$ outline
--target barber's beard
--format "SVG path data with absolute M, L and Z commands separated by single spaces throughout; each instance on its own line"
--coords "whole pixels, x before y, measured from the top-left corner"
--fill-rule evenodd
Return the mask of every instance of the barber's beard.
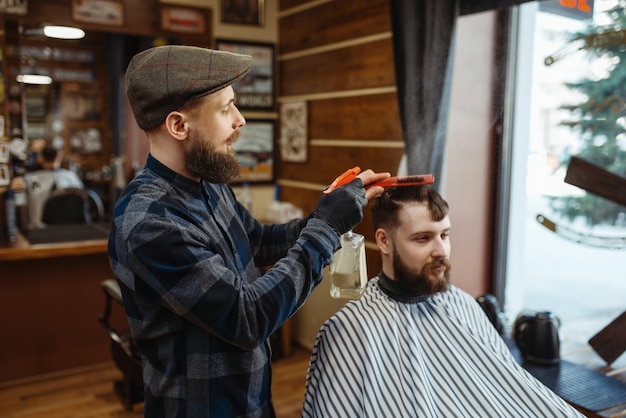
M 428 263 L 424 265 L 420 271 L 416 271 L 405 264 L 398 254 L 394 251 L 393 256 L 393 268 L 395 280 L 405 288 L 410 291 L 425 295 L 432 295 L 447 290 L 449 286 L 449 282 L 451 265 L 447 258 L 440 258 Z M 443 271 L 438 268 L 444 266 Z
M 236 179 L 240 173 L 240 166 L 236 151 L 231 148 L 226 152 L 218 151 L 214 145 L 207 139 L 192 131 L 190 137 L 191 145 L 189 151 L 185 154 L 184 159 L 185 166 L 188 172 L 195 177 L 199 177 L 211 183 L 228 183 Z M 239 135 L 239 131 L 235 131 L 230 137 L 230 141 L 234 143 Z

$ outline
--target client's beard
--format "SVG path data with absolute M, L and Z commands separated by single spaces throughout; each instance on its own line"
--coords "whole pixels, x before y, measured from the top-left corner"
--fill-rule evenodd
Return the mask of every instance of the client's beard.
M 393 257 L 393 268 L 395 280 L 405 288 L 410 291 L 425 295 L 433 295 L 447 290 L 449 286 L 449 281 L 451 265 L 447 258 L 440 258 L 424 265 L 420 271 L 416 272 L 410 268 L 403 262 L 398 254 L 394 252 Z M 435 270 L 442 265 L 446 268 L 442 273 Z
M 184 159 L 185 166 L 187 170 L 192 176 L 199 177 L 211 183 L 228 183 L 236 179 L 240 173 L 240 166 L 236 151 L 232 149 L 228 152 L 219 152 L 214 145 L 194 132 L 190 133 L 191 146 L 189 151 L 185 154 Z M 239 135 L 239 131 L 235 131 L 230 137 L 230 141 L 235 142 Z

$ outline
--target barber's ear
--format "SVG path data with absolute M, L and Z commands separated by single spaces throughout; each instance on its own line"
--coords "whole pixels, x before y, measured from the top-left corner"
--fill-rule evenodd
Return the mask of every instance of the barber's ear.
M 386 255 L 390 253 L 391 249 L 391 241 L 390 237 L 386 231 L 382 228 L 378 228 L 375 232 L 376 243 L 380 250 L 382 254 Z
M 165 123 L 166 128 L 171 136 L 178 140 L 183 140 L 187 138 L 188 134 L 188 124 L 186 119 L 186 115 L 178 111 L 174 111 L 170 112 L 166 118 Z

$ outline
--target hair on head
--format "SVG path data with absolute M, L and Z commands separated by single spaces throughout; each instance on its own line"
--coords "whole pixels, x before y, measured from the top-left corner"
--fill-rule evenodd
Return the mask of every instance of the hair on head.
M 448 204 L 436 190 L 425 185 L 419 186 L 411 186 L 387 188 L 374 202 L 371 209 L 373 218 L 374 229 L 392 225 L 397 225 L 398 219 L 398 213 L 401 207 L 408 203 L 420 203 L 426 205 L 429 210 L 431 220 L 437 222 L 441 220 L 448 214 L 449 208 Z

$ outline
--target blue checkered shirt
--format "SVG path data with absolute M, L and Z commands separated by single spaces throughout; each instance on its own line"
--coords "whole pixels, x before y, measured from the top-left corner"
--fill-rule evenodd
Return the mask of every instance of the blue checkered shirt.
M 236 200 L 231 188 L 226 185 L 196 182 L 176 174 L 149 155 L 145 169 L 128 185 L 115 206 L 108 251 L 112 270 L 120 284 L 131 333 L 144 355 L 145 417 L 274 417 L 270 394 L 271 380 L 269 336 L 300 308 L 314 288 L 322 279 L 322 268 L 330 262 L 340 241 L 331 228 L 317 219 L 294 220 L 284 225 L 261 225 Z M 257 266 L 274 266 L 260 276 Z

